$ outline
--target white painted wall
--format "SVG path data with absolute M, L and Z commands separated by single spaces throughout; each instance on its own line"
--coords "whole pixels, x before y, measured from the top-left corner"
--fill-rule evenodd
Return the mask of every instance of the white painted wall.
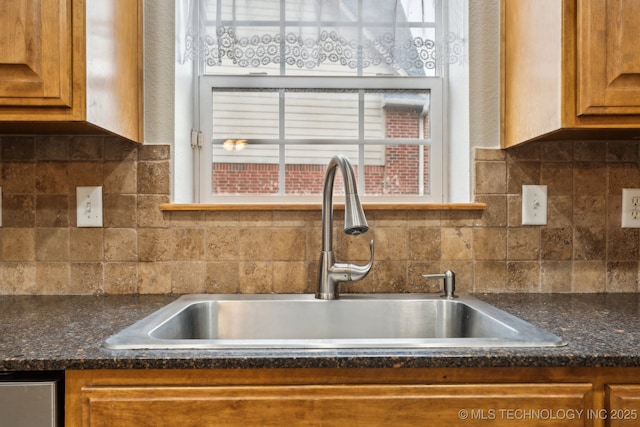
M 500 42 L 500 0 L 469 0 L 470 51 L 469 55 L 470 71 L 470 123 L 471 147 L 499 147 L 500 127 L 500 54 L 499 50 Z
M 192 202 L 193 175 L 183 172 L 191 170 L 190 130 L 192 126 L 193 97 L 191 91 L 191 64 L 180 65 L 175 62 L 175 20 L 174 1 L 160 0 L 144 0 L 145 38 L 144 46 L 145 110 L 145 144 L 172 144 L 172 201 L 178 203 Z
M 144 0 L 144 26 L 145 30 L 144 53 L 145 105 L 145 143 L 172 144 L 174 137 L 174 110 L 173 106 L 174 92 L 174 11 L 172 7 L 173 3 L 166 0 Z

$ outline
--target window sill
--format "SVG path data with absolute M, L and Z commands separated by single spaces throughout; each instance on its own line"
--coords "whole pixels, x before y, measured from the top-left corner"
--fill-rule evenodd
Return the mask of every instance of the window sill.
M 322 207 L 320 203 L 295 203 L 279 204 L 273 203 L 245 204 L 178 204 L 167 203 L 159 205 L 160 210 L 165 211 L 300 211 L 321 210 Z M 428 211 L 477 211 L 486 209 L 486 203 L 445 203 L 441 204 L 431 203 L 409 203 L 405 204 L 393 203 L 363 203 L 364 210 L 408 210 L 417 211 L 421 210 Z M 339 209 L 344 206 L 336 202 L 335 207 Z

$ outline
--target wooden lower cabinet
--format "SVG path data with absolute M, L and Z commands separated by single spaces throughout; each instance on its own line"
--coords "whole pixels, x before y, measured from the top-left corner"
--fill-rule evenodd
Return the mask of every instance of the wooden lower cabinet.
M 574 426 L 619 427 L 640 425 L 640 368 L 442 368 L 424 369 L 403 368 L 399 369 L 297 369 L 153 370 L 75 370 L 66 372 L 65 425 L 69 427 L 161 427 L 244 426 L 482 426 Z
M 605 388 L 605 393 L 606 413 L 608 416 L 608 426 L 612 427 L 635 426 L 640 425 L 640 384 L 608 384 Z
M 590 405 L 592 387 L 588 384 L 522 384 L 494 384 L 488 385 L 320 385 L 274 386 L 88 386 L 82 389 L 83 425 L 95 427 L 119 426 L 124 427 L 157 426 L 261 426 L 326 425 L 399 426 L 428 425 L 437 420 L 439 425 L 466 425 L 471 426 L 500 425 L 504 422 L 527 421 L 528 425 L 561 426 L 583 426 L 582 420 L 576 416 L 566 417 L 568 413 L 578 413 Z
M 310 369 L 146 370 L 88 370 L 66 371 L 65 425 L 69 427 L 117 427 L 264 426 L 484 426 L 617 426 L 640 425 L 637 420 L 614 420 L 609 416 L 617 409 L 640 407 L 640 369 L 510 368 L 400 369 Z M 613 385 L 625 380 L 629 383 L 635 378 L 639 384 Z

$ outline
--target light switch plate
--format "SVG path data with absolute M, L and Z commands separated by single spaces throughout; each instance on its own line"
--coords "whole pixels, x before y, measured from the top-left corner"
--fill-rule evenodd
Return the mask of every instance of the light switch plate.
M 96 186 L 94 187 L 76 187 L 77 205 L 77 227 L 103 227 L 102 198 L 102 186 Z
M 547 225 L 547 185 L 522 185 L 522 225 Z

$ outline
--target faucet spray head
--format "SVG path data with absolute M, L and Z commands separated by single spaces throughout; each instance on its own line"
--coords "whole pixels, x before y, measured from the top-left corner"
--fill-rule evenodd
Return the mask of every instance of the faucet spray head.
M 353 168 L 351 164 L 346 157 L 339 155 L 335 157 L 339 159 L 343 166 L 342 172 L 345 189 L 345 212 L 344 233 L 351 235 L 358 235 L 364 233 L 369 229 L 363 209 L 359 199 L 357 188 L 357 182 Z
M 345 211 L 344 232 L 347 234 L 356 236 L 367 232 L 369 228 L 366 218 L 357 194 L 345 194 Z

